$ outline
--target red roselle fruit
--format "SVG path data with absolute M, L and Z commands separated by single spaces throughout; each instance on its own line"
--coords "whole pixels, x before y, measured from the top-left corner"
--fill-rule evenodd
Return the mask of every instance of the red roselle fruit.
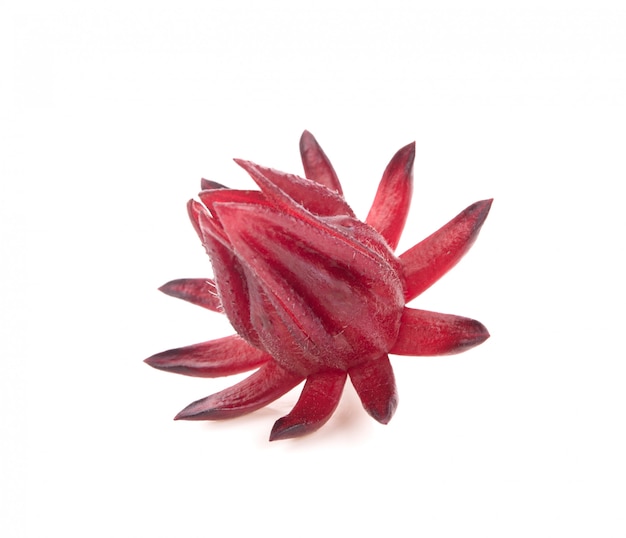
M 178 414 L 176 419 L 215 420 L 235 417 L 260 409 L 306 380 L 299 399 L 292 411 L 273 425 L 270 441 L 301 436 L 319 429 L 334 413 L 348 375 L 367 412 L 380 423 L 388 423 L 397 407 L 396 385 L 388 354 L 429 356 L 459 353 L 484 342 L 490 335 L 482 324 L 469 318 L 408 308 L 404 306 L 452 268 L 473 244 L 490 209 L 492 199 L 471 204 L 446 225 L 398 257 L 394 255 L 410 206 L 415 143 L 402 147 L 387 165 L 366 222 L 358 220 L 345 200 L 335 170 L 313 136 L 305 130 L 299 143 L 306 179 L 241 160 L 235 160 L 248 173 L 261 190 L 233 190 L 203 179 L 199 202 L 192 200 L 188 203 L 189 216 L 212 263 L 215 278 L 173 280 L 160 288 L 163 292 L 226 315 L 238 334 L 160 353 L 145 360 L 149 365 L 166 371 L 200 377 L 225 376 L 256 369 L 255 373 L 232 387 L 192 403 Z

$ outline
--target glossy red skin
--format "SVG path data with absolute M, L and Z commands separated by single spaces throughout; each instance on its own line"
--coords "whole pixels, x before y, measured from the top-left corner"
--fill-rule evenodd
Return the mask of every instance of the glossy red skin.
M 439 230 L 399 257 L 394 255 L 409 209 L 415 148 L 412 143 L 399 150 L 386 168 L 366 223 L 359 221 L 346 203 L 336 173 L 316 140 L 306 130 L 299 143 L 307 179 L 236 159 L 262 190 L 258 191 L 231 190 L 218 183 L 203 180 L 199 203 L 191 200 L 188 207 L 191 220 L 213 264 L 214 279 L 180 279 L 162 286 L 165 293 L 227 315 L 238 335 L 160 353 L 145 360 L 151 366 L 176 373 L 206 377 L 229 375 L 257 368 L 257 372 L 235 386 L 198 401 L 185 408 L 176 418 L 193 420 L 230 418 L 251 412 L 273 401 L 306 379 L 302 394 L 293 411 L 275 423 L 270 440 L 284 439 L 314 432 L 329 419 L 338 404 L 345 381 L 349 376 L 367 412 L 381 423 L 389 422 L 398 403 L 395 382 L 388 354 L 411 355 L 440 355 L 461 352 L 485 341 L 490 336 L 482 324 L 469 318 L 406 308 L 404 304 L 425 290 L 457 263 L 475 240 L 492 204 L 490 199 L 472 205 Z

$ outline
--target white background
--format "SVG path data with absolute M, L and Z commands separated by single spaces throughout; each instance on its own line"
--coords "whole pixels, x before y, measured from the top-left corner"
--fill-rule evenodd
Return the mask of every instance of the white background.
M 185 537 L 218 536 L 584 536 L 626 536 L 626 366 L 623 348 L 624 252 L 623 190 L 626 138 L 626 6 L 620 1 L 294 2 L 296 1 L 0 2 L 0 533 L 3 537 L 60 536 Z M 235 156 L 299 173 L 298 137 L 305 127 L 314 133 L 335 165 L 355 212 L 365 217 L 383 169 L 397 148 L 417 140 L 414 205 L 398 252 L 406 250 L 476 200 L 495 197 L 493 209 L 474 248 L 456 268 L 412 305 L 477 318 L 489 328 L 492 339 L 464 355 L 440 358 L 392 357 L 401 403 L 390 425 L 380 426 L 365 414 L 349 386 L 334 418 L 319 432 L 302 440 L 268 443 L 270 426 L 296 402 L 298 390 L 249 417 L 222 423 L 172 422 L 172 417 L 187 404 L 233 383 L 233 379 L 193 379 L 152 370 L 141 361 L 157 351 L 231 334 L 222 317 L 160 294 L 155 288 L 172 278 L 210 276 L 210 266 L 186 216 L 185 203 L 197 193 L 200 176 L 245 189 L 253 183 L 230 159 Z

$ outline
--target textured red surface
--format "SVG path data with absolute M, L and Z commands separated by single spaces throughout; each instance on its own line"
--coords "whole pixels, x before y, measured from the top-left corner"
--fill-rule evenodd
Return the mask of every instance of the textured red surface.
M 301 395 L 293 410 L 274 424 L 270 441 L 300 436 L 317 430 L 331 417 L 340 399 L 346 379 L 350 378 L 367 413 L 385 425 L 392 417 L 398 401 L 394 377 L 388 354 L 431 356 L 458 353 L 482 343 L 490 335 L 481 323 L 464 317 L 407 308 L 404 304 L 421 293 L 452 268 L 473 244 L 488 213 L 492 200 L 474 203 L 440 229 L 398 257 L 394 255 L 409 210 L 415 145 L 411 143 L 398 151 L 385 170 L 372 207 L 365 222 L 358 220 L 343 197 L 340 183 L 328 159 L 313 136 L 305 131 L 299 143 L 306 179 L 237 159 L 261 191 L 231 190 L 218 183 L 202 180 L 201 202 L 189 201 L 189 215 L 212 264 L 215 278 L 174 280 L 160 288 L 162 292 L 227 315 L 238 335 L 163 352 L 146 359 L 147 364 L 166 371 L 204 377 L 230 375 L 258 368 L 251 376 L 236 385 L 189 405 L 177 415 L 176 419 L 211 420 L 230 418 L 254 411 L 280 397 L 306 379 Z

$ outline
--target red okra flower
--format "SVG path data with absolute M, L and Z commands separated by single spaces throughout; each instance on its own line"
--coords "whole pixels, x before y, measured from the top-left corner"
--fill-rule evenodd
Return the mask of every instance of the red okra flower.
M 398 151 L 385 170 L 372 207 L 365 222 L 358 220 L 344 199 L 341 186 L 331 164 L 313 136 L 305 130 L 299 143 L 306 179 L 236 159 L 261 190 L 233 190 L 203 179 L 199 202 L 189 201 L 189 215 L 213 266 L 214 278 L 175 280 L 164 285 L 160 291 L 226 315 L 238 334 L 160 353 L 145 360 L 149 365 L 167 371 L 199 377 L 227 376 L 254 369 L 258 370 L 240 383 L 189 405 L 175 418 L 191 420 L 215 420 L 239 416 L 260 409 L 306 380 L 299 399 L 292 411 L 275 423 L 269 440 L 301 436 L 319 429 L 335 411 L 348 375 L 369 415 L 386 425 L 397 407 L 396 385 L 388 354 L 429 356 L 457 353 L 482 343 L 489 335 L 482 323 L 462 317 L 413 309 L 404 306 L 452 268 L 473 244 L 488 213 L 492 200 L 474 203 L 432 235 L 398 257 L 393 254 L 403 229 L 410 203 L 415 145 L 411 143 Z

